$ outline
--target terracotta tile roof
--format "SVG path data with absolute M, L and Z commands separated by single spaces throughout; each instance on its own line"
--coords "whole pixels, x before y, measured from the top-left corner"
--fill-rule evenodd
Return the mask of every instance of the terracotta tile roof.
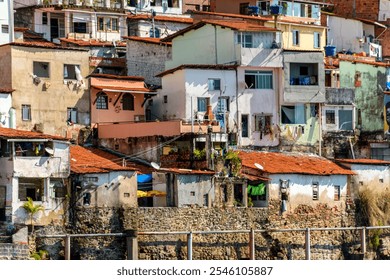
M 245 21 L 229 20 L 207 20 L 203 20 L 199 22 L 181 30 L 160 40 L 164 41 L 170 41 L 174 38 L 184 34 L 192 30 L 198 29 L 207 24 L 210 24 L 215 26 L 219 26 L 232 29 L 232 30 L 252 32 L 274 32 L 278 31 L 277 29 L 263 26 L 262 25 L 250 23 Z
M 71 172 L 78 174 L 95 173 L 107 173 L 113 171 L 136 171 L 136 169 L 131 167 L 126 166 L 122 166 L 122 159 L 104 151 L 94 148 L 86 148 L 79 146 L 74 145 L 70 147 L 71 159 Z
M 16 90 L 9 88 L 0 88 L 0 93 L 11 93 Z
M 250 174 L 241 173 L 241 176 L 249 180 L 250 181 L 269 181 L 272 179 L 262 176 L 258 176 Z
M 192 18 L 178 17 L 170 16 L 156 15 L 154 18 L 155 21 L 160 21 L 171 22 L 182 23 L 191 24 L 193 23 L 193 19 Z M 151 20 L 151 16 L 148 14 L 139 14 L 135 15 L 130 13 L 128 13 L 127 18 L 130 20 Z
M 198 11 L 192 11 L 192 13 L 196 15 L 197 14 L 203 16 L 215 16 L 226 17 L 235 18 L 246 19 L 264 21 L 262 22 L 268 21 L 273 19 L 274 18 L 270 15 L 271 16 L 258 16 L 244 15 L 225 13 L 212 12 Z
M 390 63 L 380 62 L 365 60 L 358 59 L 351 57 L 350 58 L 344 57 L 340 58 L 339 56 L 339 61 L 345 61 L 353 63 L 358 63 L 370 65 L 377 66 L 385 67 L 389 67 L 390 65 Z
M 60 41 L 64 43 L 73 44 L 82 47 L 89 46 L 108 47 L 114 47 L 114 45 L 112 41 L 101 41 L 93 39 L 87 40 L 79 40 L 71 38 L 60 38 Z M 126 42 L 120 41 L 119 42 L 115 42 L 116 46 L 122 47 L 126 47 Z
M 338 69 L 339 67 L 339 59 L 331 57 L 325 57 L 324 60 L 325 69 Z
M 147 43 L 157 44 L 161 44 L 170 46 L 173 44 L 170 42 L 163 42 L 162 43 L 161 38 L 152 38 L 148 37 L 130 36 L 124 36 L 121 38 L 127 39 L 133 41 L 137 41 Z
M 106 86 L 91 86 L 99 90 L 104 90 L 108 91 L 112 90 L 119 91 L 127 91 L 142 92 L 149 93 L 156 92 L 147 88 L 135 87 L 112 86 L 108 85 Z
M 55 49 L 66 50 L 79 51 L 88 51 L 88 50 L 77 48 L 63 47 L 59 45 L 50 42 L 32 41 L 30 42 L 13 42 L 5 45 L 17 46 L 26 47 L 34 47 L 38 48 Z
M 46 139 L 57 140 L 66 141 L 70 140 L 70 139 L 63 137 L 45 134 L 37 132 L 28 131 L 15 129 L 8 128 L 4 128 L 0 127 L 0 138 L 9 139 Z
M 186 69 L 202 69 L 221 70 L 233 70 L 237 68 L 237 65 L 204 65 L 198 64 L 200 65 L 194 64 L 186 64 L 167 70 L 156 75 L 156 77 L 162 77 L 166 75 L 171 74 L 179 70 Z
M 144 77 L 136 76 L 121 76 L 109 74 L 99 74 L 95 73 L 97 74 L 91 74 L 87 77 L 105 78 L 108 79 L 125 80 L 140 81 L 144 81 Z
M 374 165 L 390 165 L 390 161 L 379 160 L 375 159 L 337 159 L 334 161 L 342 163 L 357 164 Z
M 241 158 L 243 167 L 256 168 L 255 163 L 259 164 L 264 168 L 261 172 L 272 174 L 296 174 L 319 175 L 354 175 L 352 171 L 345 169 L 333 162 L 325 158 L 314 155 L 287 153 L 265 152 L 251 152 L 239 151 L 238 156 Z

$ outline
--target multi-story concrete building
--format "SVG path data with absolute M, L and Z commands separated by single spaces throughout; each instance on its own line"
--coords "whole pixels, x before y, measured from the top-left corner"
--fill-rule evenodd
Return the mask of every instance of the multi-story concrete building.
M 64 48 L 49 42 L 25 42 L 21 39 L 20 41 L 0 46 L 0 83 L 6 88 L 13 89 L 12 96 L 12 106 L 7 114 L 10 118 L 10 126 L 15 128 L 29 131 L 34 130 L 53 135 L 58 135 L 78 140 L 79 131 L 90 124 L 88 82 L 86 78 L 89 73 L 88 60 L 88 52 L 80 49 Z
M 13 12 L 13 1 L 11 0 L 4 0 L 0 2 L 0 45 L 3 44 L 8 43 L 13 41 L 13 25 L 14 27 L 13 21 L 14 17 Z

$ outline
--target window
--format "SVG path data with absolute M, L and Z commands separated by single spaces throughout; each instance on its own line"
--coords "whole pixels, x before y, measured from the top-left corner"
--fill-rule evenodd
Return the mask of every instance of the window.
M 163 97 L 163 103 L 168 103 L 168 97 L 169 96 L 165 95 Z
M 259 89 L 273 89 L 273 75 L 272 71 L 245 71 L 245 81 L 246 85 L 248 88 Z
M 125 93 L 123 96 L 122 101 L 123 110 L 127 110 L 134 111 L 134 97 L 133 95 L 129 93 Z
M 155 1 L 151 1 L 150 5 L 152 6 L 163 7 L 171 7 L 178 8 L 179 6 L 179 0 L 153 0 Z
M 73 24 L 73 28 L 75 33 L 81 33 L 85 34 L 88 33 L 87 30 L 87 23 L 85 22 L 74 22 Z
M 61 179 L 50 179 L 51 195 L 52 198 L 64 198 L 66 195 L 66 189 Z
M 67 110 L 67 121 L 68 125 L 70 125 L 76 123 L 77 123 L 77 115 L 78 111 L 77 108 L 68 107 Z
M 197 99 L 197 104 L 198 112 L 205 112 L 207 111 L 207 107 L 209 104 L 209 100 L 211 99 L 207 98 L 203 98 L 199 97 Z
M 299 46 L 299 31 L 297 30 L 293 30 L 292 33 L 292 44 L 295 46 Z
M 47 25 L 48 21 L 47 12 L 43 12 L 42 15 L 42 23 L 43 25 Z
M 320 41 L 321 43 L 320 38 L 321 40 L 320 34 L 319 32 L 314 32 L 314 48 L 320 48 Z
M 202 11 L 209 12 L 211 11 L 211 6 L 209 5 L 202 5 Z
M 246 33 L 240 32 L 239 34 L 238 32 L 236 39 L 237 37 L 237 44 L 242 44 L 240 45 L 244 48 L 252 48 L 253 46 L 253 39 L 252 34 L 248 33 Z
M 221 80 L 219 79 L 208 79 L 208 90 L 210 91 L 217 90 L 221 90 Z
M 257 131 L 261 132 L 261 136 L 260 139 L 261 139 L 263 134 L 270 134 L 271 132 L 271 128 L 272 116 L 270 115 L 255 115 L 255 131 Z
M 339 185 L 335 185 L 334 188 L 334 199 L 335 201 L 339 201 L 341 196 L 341 190 Z
M 108 96 L 104 92 L 100 92 L 97 94 L 96 105 L 96 109 L 108 109 Z
M 34 61 L 33 64 L 33 72 L 37 77 L 48 78 L 49 78 L 49 63 L 47 62 L 40 62 Z
M 118 20 L 117 18 L 105 17 L 98 17 L 98 31 L 119 31 Z
M 9 26 L 7 25 L 3 25 L 5 24 L 1 25 L 1 32 L 3 33 L 7 33 L 8 35 L 9 31 Z
M 353 117 L 353 110 L 352 106 L 342 106 L 336 107 L 332 107 L 331 108 L 327 107 L 324 108 L 325 119 L 324 128 L 329 131 L 334 130 L 332 131 L 341 130 L 353 130 L 354 128 Z
M 281 118 L 282 124 L 304 124 L 306 123 L 305 112 L 305 105 L 303 104 L 298 104 L 300 105 L 290 106 L 281 106 Z
M 249 14 L 248 13 L 248 9 L 249 3 L 240 3 L 239 6 L 239 10 L 240 14 L 245 15 Z
M 218 113 L 222 113 L 230 111 L 229 110 L 229 97 L 223 96 L 222 97 L 218 97 L 217 110 Z
M 151 28 L 149 33 L 151 38 L 160 38 L 161 34 L 160 36 L 160 30 L 158 28 L 154 28 L 154 30 L 153 32 L 153 28 Z
M 30 121 L 31 119 L 31 105 L 29 105 L 23 104 L 22 107 L 22 120 L 25 121 Z
M 326 110 L 326 124 L 336 124 L 335 111 L 336 110 Z
M 44 183 L 43 179 L 31 178 L 19 178 L 18 181 L 18 199 L 21 201 L 27 201 L 28 196 L 29 197 L 34 201 L 42 201 L 42 197 L 44 196 Z
M 81 73 L 80 72 L 80 66 L 78 65 L 64 64 L 64 69 L 63 78 L 66 79 L 79 80 L 80 78 Z M 79 79 L 77 79 L 77 77 L 79 74 Z
M 319 200 L 319 183 L 317 182 L 313 182 L 312 187 L 312 199 L 315 200 Z
M 249 125 L 248 120 L 248 115 L 241 115 L 241 136 L 244 137 L 249 137 L 249 133 L 248 126 Z

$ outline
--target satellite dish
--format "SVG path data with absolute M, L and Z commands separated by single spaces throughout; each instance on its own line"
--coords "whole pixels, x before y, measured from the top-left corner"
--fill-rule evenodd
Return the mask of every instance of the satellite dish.
M 258 163 L 253 164 L 259 169 L 262 170 L 264 170 L 264 167 L 260 164 Z
M 151 161 L 151 165 L 154 169 L 158 169 L 156 170 L 160 169 L 160 165 L 156 164 L 158 163 L 152 162 Z
M 49 147 L 46 147 L 45 150 L 49 155 L 53 155 L 54 153 L 53 149 Z

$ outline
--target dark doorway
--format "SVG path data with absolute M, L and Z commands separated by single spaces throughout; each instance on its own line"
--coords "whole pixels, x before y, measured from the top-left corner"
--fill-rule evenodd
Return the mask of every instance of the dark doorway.
M 54 39 L 59 38 L 59 23 L 58 19 L 54 18 L 51 18 L 50 21 L 50 38 L 52 42 L 53 40 Z
M 0 221 L 6 221 L 5 209 L 6 193 L 6 187 L 4 186 L 0 186 Z

